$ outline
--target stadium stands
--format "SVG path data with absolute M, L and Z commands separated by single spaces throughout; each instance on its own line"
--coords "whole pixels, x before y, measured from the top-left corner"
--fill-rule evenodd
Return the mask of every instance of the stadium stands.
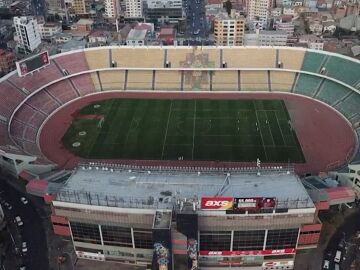
M 112 70 L 108 71 L 103 71 L 99 72 L 100 80 L 102 88 L 103 91 L 114 90 L 122 90 L 124 89 L 125 77 L 125 71 L 121 70 Z
M 157 49 L 144 47 L 140 51 L 136 48 L 120 48 L 112 49 L 111 52 L 112 60 L 116 62 L 117 67 L 140 67 L 157 68 L 164 67 L 165 55 L 165 50 L 161 49 Z
M 335 82 L 326 80 L 322 85 L 318 93 L 315 97 L 318 99 L 323 101 L 330 105 L 332 105 L 339 101 L 339 99 L 343 98 L 344 97 L 349 93 L 349 89 L 346 87 Z
M 179 71 L 163 71 L 159 70 L 155 72 L 155 81 L 154 85 L 155 89 L 160 90 L 181 90 L 181 72 Z
M 110 68 L 110 53 L 109 55 L 110 50 L 105 48 L 97 48 L 99 49 L 94 49 L 86 50 L 85 53 L 85 57 L 88 64 L 89 69 L 91 70 L 93 69 Z
M 349 60 L 335 56 L 330 56 L 326 62 L 324 66 L 326 69 L 325 74 L 330 77 L 333 78 L 337 79 L 346 83 L 350 85 L 355 85 L 359 80 L 359 64 Z
M 45 91 L 40 91 L 40 92 L 32 96 L 27 102 L 29 105 L 30 103 L 32 107 L 36 108 L 42 112 L 46 114 L 49 114 L 59 106 L 59 103 Z
M 268 75 L 266 71 L 242 71 L 240 72 L 240 76 L 241 86 L 240 84 L 241 91 L 269 91 L 268 79 Z
M 305 51 L 302 50 L 286 49 L 281 48 L 283 49 L 278 49 L 278 62 L 281 63 L 282 68 L 287 69 L 300 70 L 301 67 L 303 62 Z
M 317 73 L 315 72 L 319 72 L 324 61 L 327 57 L 327 55 L 315 52 L 310 51 L 306 51 L 301 69 L 302 70 Z
M 304 74 L 299 74 L 298 78 L 295 85 L 294 90 L 295 93 L 302 94 L 308 96 L 314 96 L 316 92 L 319 87 L 322 80 L 323 79 L 312 75 Z
M 209 47 L 143 47 L 139 48 L 119 47 L 102 47 L 67 53 L 54 56 L 48 66 L 25 77 L 18 77 L 15 72 L 0 81 L 0 96 L 4 99 L 0 104 L 0 145 L 12 143 L 6 132 L 6 127 L 10 124 L 10 133 L 14 140 L 26 151 L 41 156 L 40 151 L 35 144 L 37 132 L 48 115 L 61 106 L 74 99 L 100 91 L 127 91 L 131 90 L 188 91 L 270 91 L 274 92 L 283 91 L 313 97 L 331 105 L 354 123 L 355 116 L 359 114 L 360 94 L 352 91 L 351 86 L 357 86 L 359 82 L 359 63 L 348 58 L 325 52 L 319 52 L 296 48 L 283 48 L 225 47 L 221 48 Z M 173 68 L 221 68 L 215 71 L 171 70 Z M 329 80 L 328 77 L 343 81 L 348 87 Z M 41 88 L 55 80 L 61 80 L 42 89 Z M 135 68 L 126 70 L 118 70 L 119 67 Z M 295 71 L 287 72 L 280 69 L 290 69 Z M 105 69 L 109 69 L 94 72 L 94 69 Z M 34 90 L 39 92 L 29 97 Z M 25 98 L 26 102 L 17 108 Z M 246 70 L 260 68 L 266 70 Z M 139 70 L 142 68 L 150 68 L 150 70 Z M 303 71 L 314 73 L 306 75 Z M 16 109 L 12 121 L 10 118 Z M 63 78 L 69 74 L 68 80 Z
M 295 73 L 291 72 L 284 72 L 274 71 L 270 71 L 271 91 L 284 91 L 288 92 L 291 91 L 295 78 Z
M 84 96 L 91 93 L 95 92 L 95 88 L 91 77 L 90 74 L 81 74 L 83 75 L 78 75 L 74 77 L 73 76 L 70 80 L 73 84 L 76 89 L 77 89 L 81 96 Z
M 229 71 L 223 70 L 225 71 L 217 71 L 212 74 L 212 90 L 217 91 L 217 90 L 222 91 L 226 90 L 227 91 L 231 91 L 238 90 L 239 88 L 239 83 L 238 77 L 239 79 L 238 72 L 236 71 Z
M 0 96 L 2 100 L 1 99 L 0 106 L 0 117 L 2 116 L 6 118 L 10 117 L 12 112 L 25 96 L 25 94 L 18 89 L 14 87 L 10 84 L 5 81 L 0 83 Z
M 128 73 L 127 78 L 126 89 L 129 90 L 152 90 L 153 72 L 151 71 L 145 71 L 129 70 Z
M 250 48 L 245 48 L 238 47 L 234 48 L 223 49 L 223 60 L 227 65 L 228 68 L 275 68 L 276 64 L 276 50 L 272 48 L 258 48 L 254 49 Z M 251 57 L 248 56 L 251 55 Z
M 78 96 L 75 90 L 72 86 L 69 80 L 64 80 L 53 84 L 46 88 L 47 92 L 52 96 L 58 101 L 63 104 L 73 99 L 78 97 Z
M 336 109 L 342 112 L 345 116 L 350 118 L 351 117 L 356 114 L 359 113 L 360 95 L 359 94 L 354 92 L 353 94 L 352 94 L 346 98 L 341 102 L 336 105 L 335 106 Z

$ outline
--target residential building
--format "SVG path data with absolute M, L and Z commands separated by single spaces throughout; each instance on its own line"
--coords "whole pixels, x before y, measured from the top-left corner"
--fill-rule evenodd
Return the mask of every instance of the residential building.
M 86 40 L 80 37 L 74 37 L 74 38 L 67 42 L 62 45 L 61 44 L 60 51 L 61 53 L 76 50 L 83 49 L 85 48 L 87 43 Z
M 321 20 L 319 19 L 311 19 L 306 23 L 308 23 L 309 31 L 314 34 L 316 35 L 320 35 L 321 34 L 323 30 L 323 26 Z
M 302 44 L 306 44 L 309 49 L 319 50 L 323 50 L 324 46 L 324 40 L 320 38 L 315 35 L 303 35 L 299 37 L 299 43 Z
M 111 36 L 109 32 L 104 31 L 100 31 L 96 30 L 98 31 L 94 31 L 89 34 L 88 39 L 89 45 L 98 45 L 96 46 L 102 45 L 106 45 L 109 40 Z
M 110 18 L 117 18 L 120 12 L 120 4 L 119 0 L 106 0 L 104 1 L 105 7 L 105 17 Z
M 125 0 L 126 9 L 125 14 L 125 18 L 131 19 L 134 18 L 143 18 L 143 1 L 141 0 Z
M 73 25 L 72 25 L 71 29 L 79 32 L 86 33 L 84 32 L 89 32 L 93 29 L 93 25 L 94 21 L 90 19 L 80 19 L 80 20 Z
M 266 27 L 269 19 L 270 14 L 270 10 L 271 10 L 274 4 L 274 0 L 248 0 L 247 3 L 247 20 L 250 22 L 257 22 L 259 26 L 258 29 L 262 29 Z
M 58 44 L 65 43 L 71 40 L 74 37 L 69 33 L 60 33 L 56 34 L 51 38 L 53 42 L 57 43 Z
M 216 45 L 220 46 L 224 45 L 225 46 L 239 46 L 243 45 L 243 41 L 245 28 L 245 18 L 234 10 L 231 10 L 231 14 L 229 15 L 225 12 L 221 13 L 217 15 L 214 21 L 214 33 L 215 41 Z
M 171 1 L 165 0 L 147 0 L 146 2 L 145 15 L 146 21 L 162 24 L 167 23 L 178 23 L 183 17 L 183 0 L 175 0 Z
M 72 8 L 74 12 L 76 15 L 80 15 L 87 14 L 85 0 L 72 0 Z
M 15 63 L 15 54 L 12 52 L 1 49 L 0 50 L 0 73 L 7 73 L 14 69 Z
M 281 16 L 282 12 L 282 8 L 273 8 L 271 11 L 271 16 L 273 17 L 277 17 Z
M 13 19 L 16 32 L 16 38 L 18 51 L 25 54 L 33 52 L 37 48 L 38 48 L 41 43 L 41 37 L 37 20 L 33 17 L 28 17 L 22 16 L 24 17 L 14 17 Z
M 148 30 L 143 30 L 131 29 L 126 39 L 126 44 L 129 46 L 143 46 L 145 45 L 145 41 Z
M 45 23 L 43 24 L 39 24 L 39 28 L 41 37 L 43 39 L 51 39 L 52 35 L 53 37 L 54 35 L 62 32 L 62 27 L 60 24 L 56 23 Z
M 281 30 L 271 31 L 261 30 L 257 30 L 257 31 L 249 33 L 245 33 L 244 38 L 244 45 L 247 46 L 286 46 L 287 44 L 287 36 L 288 38 L 286 31 Z
M 276 30 L 279 30 L 286 31 L 288 36 L 293 36 L 295 27 L 292 21 L 292 17 L 290 16 L 284 16 L 284 15 L 279 18 L 279 19 L 274 22 L 274 26 Z

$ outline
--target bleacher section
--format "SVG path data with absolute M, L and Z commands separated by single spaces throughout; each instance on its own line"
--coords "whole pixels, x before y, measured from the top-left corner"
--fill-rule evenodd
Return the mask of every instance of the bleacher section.
M 242 71 L 240 72 L 240 76 L 241 86 L 240 84 L 241 91 L 269 91 L 268 82 L 268 76 L 267 71 Z
M 31 106 L 36 108 L 42 112 L 49 115 L 49 114 L 59 106 L 59 103 L 45 91 L 40 91 L 40 92 L 31 97 L 27 102 L 29 104 L 31 104 Z
M 110 50 L 105 48 L 100 48 L 95 50 L 93 49 L 85 51 L 85 57 L 88 64 L 89 70 L 105 68 L 110 68 L 110 56 L 109 54 Z
M 335 82 L 327 80 L 325 80 L 320 89 L 318 93 L 315 97 L 318 99 L 323 101 L 330 105 L 332 105 L 339 101 L 340 99 L 344 97 L 348 94 L 350 90 L 346 87 Z
M 92 78 L 91 78 L 90 74 L 83 74 L 71 78 L 70 81 L 75 85 L 73 86 L 77 89 L 81 96 L 84 96 L 91 93 L 95 92 L 95 89 Z
M 145 71 L 129 70 L 128 73 L 127 78 L 126 89 L 129 90 L 152 90 L 153 72 L 151 71 Z
M 288 49 L 278 49 L 278 62 L 280 62 L 282 66 L 282 68 L 287 69 L 300 70 L 301 67 L 303 62 L 305 51 L 300 50 Z
M 215 91 L 234 91 L 239 90 L 239 82 L 238 77 L 239 79 L 238 72 L 236 71 L 229 71 L 223 70 L 225 71 L 219 71 L 213 72 L 212 77 L 212 90 Z
M 4 122 L 0 121 L 0 139 L 1 145 L 11 145 L 13 144 L 11 140 L 8 135 L 7 128 L 7 124 Z
M 349 96 L 341 102 L 334 106 L 337 110 L 341 111 L 345 116 L 350 118 L 351 117 L 356 114 L 359 113 L 360 95 L 359 94 L 354 92 L 354 93 Z
M 0 106 L 0 118 L 4 120 L 4 117 L 8 119 L 11 115 L 12 112 L 21 101 L 25 98 L 25 94 L 7 82 L 6 81 L 0 83 L 0 95 L 1 99 Z
M 36 71 L 24 77 L 19 77 L 15 74 L 9 78 L 10 81 L 20 89 L 25 88 L 28 92 L 32 92 L 46 84 L 57 79 L 61 78 L 63 75 L 59 69 L 54 63 L 53 61 L 50 61 L 50 64 L 44 68 L 39 71 Z
M 56 83 L 46 88 L 46 91 L 53 97 L 58 101 L 63 104 L 78 97 L 78 96 L 75 90 L 72 86 L 69 80 L 65 80 Z
M 324 66 L 326 69 L 325 74 L 330 77 L 333 78 L 337 79 L 350 85 L 355 85 L 359 80 L 360 79 L 359 64 L 349 60 L 334 56 L 330 56 L 329 58 Z
M 227 65 L 228 68 L 275 68 L 276 64 L 276 50 L 272 48 L 255 48 L 257 49 L 250 48 L 246 48 L 239 47 L 235 48 L 231 48 L 223 49 L 223 60 Z
M 144 47 L 144 48 L 140 50 L 136 48 L 117 48 L 111 50 L 112 61 L 116 62 L 117 67 L 140 67 L 157 68 L 164 67 L 164 63 L 165 51 L 164 49 L 156 49 L 148 48 Z
M 154 85 L 155 89 L 160 90 L 181 90 L 181 71 L 163 71 L 159 70 L 155 72 L 155 81 Z
M 306 51 L 301 69 L 302 70 L 316 73 L 319 72 L 320 72 L 322 64 L 328 56 L 324 54 L 312 52 L 313 51 Z
M 295 77 L 295 73 L 291 72 L 271 71 L 270 71 L 271 91 L 283 91 L 290 92 L 294 83 Z
M 299 74 L 299 75 L 294 88 L 294 92 L 300 94 L 313 97 L 316 93 L 319 87 L 322 80 L 323 79 L 312 75 L 304 74 Z
M 100 80 L 102 88 L 103 91 L 114 90 L 122 90 L 124 89 L 125 77 L 125 71 L 121 70 L 112 70 L 108 71 L 103 71 L 99 72 Z
M 39 128 L 45 119 L 46 115 L 35 109 L 26 104 L 23 104 L 18 110 L 13 118 L 25 124 L 35 128 Z
M 83 71 L 89 70 L 89 67 L 86 60 L 84 52 L 77 52 L 79 53 L 64 54 L 59 57 L 56 57 L 54 60 L 61 70 L 64 69 L 70 74 L 74 74 Z

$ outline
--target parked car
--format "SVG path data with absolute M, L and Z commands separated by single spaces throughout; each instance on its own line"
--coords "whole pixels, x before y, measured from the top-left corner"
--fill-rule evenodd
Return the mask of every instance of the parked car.
M 27 246 L 27 242 L 25 241 L 23 242 L 22 243 L 22 247 L 21 245 L 23 255 L 25 255 L 26 254 L 28 250 Z
M 11 210 L 12 208 L 12 206 L 7 202 L 5 202 L 4 205 L 8 210 Z
M 20 199 L 21 201 L 24 205 L 28 204 L 28 201 L 25 197 L 21 197 Z
M 20 217 L 21 216 L 16 216 L 15 219 L 15 221 L 19 227 L 22 226 L 23 226 L 23 222 Z
M 329 269 L 329 261 L 328 260 L 324 260 L 323 267 L 323 269 Z

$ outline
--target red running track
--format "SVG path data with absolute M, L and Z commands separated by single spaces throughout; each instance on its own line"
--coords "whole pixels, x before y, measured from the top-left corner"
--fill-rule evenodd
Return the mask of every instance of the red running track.
M 64 168 L 73 168 L 81 161 L 88 161 L 74 155 L 62 146 L 61 139 L 70 125 L 73 119 L 72 115 L 80 108 L 98 100 L 113 98 L 160 98 L 183 99 L 203 98 L 210 99 L 280 99 L 284 100 L 292 120 L 292 123 L 302 148 L 307 163 L 299 164 L 294 164 L 295 170 L 298 174 L 311 173 L 316 173 L 329 170 L 347 163 L 351 157 L 355 150 L 356 142 L 356 136 L 350 124 L 336 111 L 330 107 L 316 100 L 294 94 L 286 93 L 243 93 L 239 92 L 225 93 L 208 92 L 204 93 L 173 92 L 106 92 L 92 95 L 76 100 L 62 108 L 51 117 L 45 124 L 42 129 L 40 136 L 40 146 L 44 155 L 53 162 Z M 254 163 L 233 162 L 199 161 L 174 160 L 170 161 L 156 160 L 95 160 L 101 162 L 156 166 L 156 165 L 167 166 L 218 167 L 231 167 L 254 166 Z M 287 164 L 272 163 L 274 166 Z

